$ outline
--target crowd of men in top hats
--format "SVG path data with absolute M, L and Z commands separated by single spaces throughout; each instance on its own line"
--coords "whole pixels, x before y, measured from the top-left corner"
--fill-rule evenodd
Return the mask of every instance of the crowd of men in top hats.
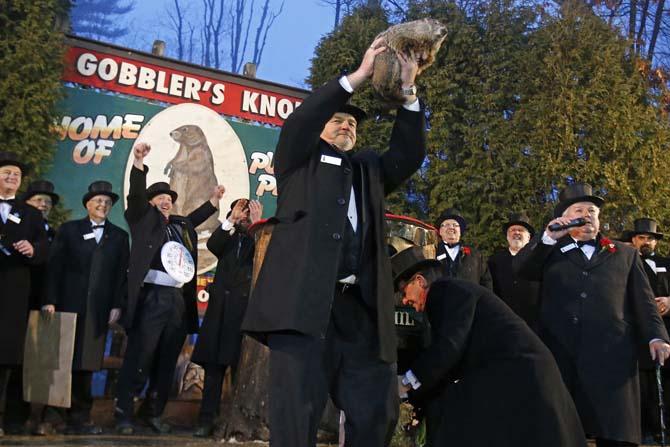
M 187 216 L 170 214 L 178 195 L 163 181 L 146 186 L 147 166 L 142 162 L 151 149 L 146 143 L 135 146 L 125 218 L 133 238 L 131 247 L 128 233 L 110 221 L 109 213 L 119 198 L 108 181 L 93 181 L 81 199 L 87 217 L 65 222 L 56 231 L 48 222 L 50 211 L 60 200 L 51 181 L 39 180 L 30 183 L 22 195 L 16 196 L 29 167 L 13 153 L 0 152 L 0 282 L 4 290 L 0 305 L 0 432 L 23 433 L 27 416 L 33 412 L 33 434 L 42 435 L 54 434 L 56 425 L 62 425 L 65 433 L 94 435 L 103 432 L 91 419 L 92 402 L 92 373 L 102 368 L 109 326 L 118 322 L 125 329 L 128 339 L 116 389 L 116 421 L 119 434 L 134 433 L 134 399 L 146 387 L 146 397 L 138 413 L 147 425 L 160 434 L 170 431 L 170 426 L 161 419 L 173 381 L 177 360 L 187 334 L 198 332 L 195 275 L 183 283 L 169 274 L 162 248 L 172 241 L 179 244 L 197 264 L 197 235 L 194 229 L 215 212 L 225 191 L 224 186 L 217 186 L 211 194 L 211 198 Z M 246 231 L 252 222 L 261 219 L 262 207 L 259 202 L 240 199 L 233 202 L 226 219 L 208 241 L 208 246 L 219 260 L 215 285 L 210 291 L 210 305 L 193 358 L 206 368 L 207 377 L 198 435 L 207 436 L 211 433 L 220 398 L 223 375 L 227 367 L 236 367 L 241 339 L 240 326 L 250 288 L 254 243 Z M 22 378 L 23 348 L 29 310 L 41 310 L 41 318 L 52 319 L 57 311 L 77 314 L 72 366 L 71 405 L 66 411 L 50 406 L 31 408 L 22 401 Z
M 205 367 L 206 381 L 197 436 L 209 435 L 216 417 L 224 372 L 237 364 L 242 329 L 269 347 L 269 406 L 270 444 L 279 447 L 313 447 L 328 395 L 344 413 L 345 446 L 388 446 L 397 421 L 400 398 L 407 398 L 425 414 L 428 445 L 583 447 L 591 436 L 599 447 L 638 445 L 642 437 L 640 398 L 645 410 L 655 407 L 651 371 L 670 357 L 670 340 L 663 320 L 670 307 L 666 260 L 655 255 L 656 241 L 662 238 L 653 219 L 638 219 L 626 242 L 610 240 L 600 232 L 600 211 L 605 202 L 586 184 L 572 184 L 560 193 L 553 220 L 537 233 L 524 215 L 514 215 L 502 226 L 509 246 L 486 260 L 480 252 L 460 241 L 468 223 L 456 209 L 445 210 L 436 223 L 440 239 L 432 260 L 418 246 L 388 256 L 384 227 L 384 197 L 420 168 L 425 156 L 425 111 L 414 85 L 420 55 L 398 53 L 400 87 L 406 101 L 397 111 L 387 152 L 353 151 L 364 112 L 347 101 L 372 76 L 375 57 L 387 49 L 379 39 L 366 50 L 359 68 L 318 88 L 284 123 L 274 158 L 279 194 L 273 232 L 251 298 L 249 292 L 254 245 L 245 230 L 262 215 L 260 203 L 235 200 L 225 221 L 206 243 L 218 259 L 217 276 L 193 358 Z M 107 181 L 93 182 L 82 199 L 88 217 L 66 223 L 48 237 L 47 210 L 58 198 L 48 182 L 32 183 L 24 200 L 14 199 L 28 167 L 10 153 L 0 153 L 0 281 L 9 299 L 0 299 L 0 402 L 4 402 L 10 379 L 19 371 L 30 298 L 47 318 L 60 310 L 77 313 L 71 408 L 65 414 L 68 432 L 94 434 L 101 431 L 91 420 L 91 372 L 101 368 L 106 328 L 118 320 L 126 330 L 128 342 L 116 392 L 117 430 L 124 434 L 134 433 L 134 398 L 149 382 L 139 414 L 157 433 L 171 429 L 161 418 L 184 337 L 198 330 L 195 278 L 174 270 L 170 252 L 197 262 L 197 226 L 213 214 L 225 190 L 217 185 L 209 199 L 187 216 L 171 214 L 177 195 L 164 181 L 146 187 L 148 144 L 135 145 L 125 217 L 132 237 L 109 221 L 108 212 L 119 198 Z M 427 316 L 431 339 L 398 371 L 393 302 L 394 290 L 402 294 L 402 303 Z M 653 435 L 662 421 L 646 410 L 643 428 Z

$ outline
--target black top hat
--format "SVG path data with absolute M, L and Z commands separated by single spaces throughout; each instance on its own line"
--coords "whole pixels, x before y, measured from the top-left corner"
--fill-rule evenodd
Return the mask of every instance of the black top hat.
M 0 167 L 9 165 L 16 166 L 21 170 L 22 176 L 26 175 L 26 173 L 30 171 L 31 166 L 29 164 L 21 162 L 18 158 L 17 154 L 12 152 L 0 151 Z
M 409 279 L 413 274 L 422 269 L 429 266 L 440 267 L 441 263 L 435 259 L 426 258 L 425 254 L 422 248 L 418 246 L 413 246 L 398 253 L 391 257 L 392 272 L 395 286 L 397 287 L 398 282 L 402 280 Z
M 59 201 L 59 195 L 54 192 L 54 184 L 47 180 L 37 180 L 30 183 L 25 193 L 21 195 L 21 200 L 25 202 L 34 196 L 40 194 L 42 194 L 50 196 L 52 200 L 52 204 L 55 206 Z
M 629 239 L 636 235 L 643 234 L 648 234 L 653 236 L 659 240 L 663 239 L 663 233 L 658 232 L 658 227 L 657 223 L 654 219 L 650 218 L 639 218 L 634 220 L 634 228 L 632 231 L 628 230 Z
M 353 105 L 349 104 L 345 104 L 336 111 L 339 113 L 346 113 L 352 115 L 356 120 L 358 125 L 367 118 L 367 113 L 363 110 Z
M 171 190 L 169 184 L 165 182 L 156 182 L 147 188 L 146 192 L 148 200 L 152 199 L 156 196 L 160 194 L 167 194 L 171 196 L 173 203 L 177 201 L 178 195 L 175 191 Z
M 111 198 L 113 204 L 115 204 L 120 197 L 112 191 L 112 185 L 109 181 L 99 180 L 91 183 L 88 188 L 88 192 L 82 197 L 82 203 L 85 207 L 88 201 L 93 197 L 99 195 L 105 195 Z
M 441 225 L 445 220 L 450 219 L 456 220 L 460 226 L 461 234 L 463 234 L 467 228 L 467 221 L 463 218 L 458 210 L 454 208 L 449 208 L 443 212 L 435 222 L 435 226 L 439 233 Z
M 630 243 L 632 242 L 632 238 L 631 231 L 629 230 L 624 230 L 621 235 L 619 239 L 619 241 L 626 243 Z
M 606 201 L 601 197 L 593 195 L 592 186 L 586 183 L 575 183 L 568 186 L 559 193 L 559 203 L 555 206 L 554 213 L 555 218 L 562 216 L 564 211 L 572 204 L 580 202 L 591 202 L 600 208 Z
M 503 225 L 503 234 L 506 235 L 509 228 L 514 225 L 519 225 L 524 227 L 530 232 L 531 238 L 535 234 L 535 230 L 529 222 L 528 216 L 524 213 L 512 213 L 509 217 L 509 221 Z

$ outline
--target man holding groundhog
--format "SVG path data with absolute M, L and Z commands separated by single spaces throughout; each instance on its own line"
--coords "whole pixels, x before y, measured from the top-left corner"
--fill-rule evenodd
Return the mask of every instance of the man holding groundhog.
M 319 88 L 285 121 L 274 156 L 279 192 L 275 227 L 242 328 L 266 343 L 270 347 L 269 418 L 272 446 L 303 447 L 315 445 L 318 424 L 329 394 L 335 403 L 346 415 L 346 446 L 387 446 L 396 422 L 398 409 L 393 291 L 390 261 L 387 255 L 384 231 L 384 196 L 396 188 L 419 168 L 425 156 L 425 132 L 424 113 L 417 99 L 414 84 L 417 68 L 415 54 L 399 55 L 404 106 L 398 108 L 389 150 L 381 154 L 370 151 L 354 151 L 358 126 L 366 115 L 362 110 L 346 102 L 372 75 L 375 56 L 386 50 L 379 39 L 368 48 L 358 69 Z

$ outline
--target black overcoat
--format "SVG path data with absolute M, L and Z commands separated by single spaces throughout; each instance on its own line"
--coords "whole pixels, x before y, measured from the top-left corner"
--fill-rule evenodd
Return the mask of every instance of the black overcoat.
M 104 355 L 109 315 L 112 308 L 122 308 L 127 291 L 127 273 L 129 253 L 128 233 L 107 220 L 99 244 L 94 238 L 84 239 L 84 235 L 92 234 L 91 221 L 87 218 L 70 221 L 62 224 L 56 237 L 51 246 L 49 259 L 47 304 L 55 305 L 57 311 L 77 313 L 77 319 L 73 363 L 72 367 L 74 371 L 95 371 L 101 369 Z
M 427 423 L 430 446 L 509 447 L 586 447 L 585 436 L 574 404 L 551 354 L 534 332 L 496 296 L 489 290 L 467 281 L 444 279 L 432 284 L 428 295 L 426 311 L 431 327 L 431 345 L 412 363 L 411 370 L 422 384 L 418 390 L 410 393 L 411 398 L 428 396 Z
M 492 291 L 492 281 L 490 272 L 489 272 L 487 263 L 483 255 L 476 249 L 472 247 L 468 247 L 470 251 L 469 255 L 464 253 L 464 246 L 461 244 L 461 249 L 454 260 L 452 261 L 447 251 L 444 243 L 438 242 L 436 249 L 436 258 L 442 263 L 443 269 L 443 276 L 447 278 L 460 279 L 484 286 Z
M 488 261 L 488 265 L 492 280 L 493 290 L 495 294 L 499 297 L 518 315 L 533 329 L 537 329 L 537 324 L 539 309 L 540 283 L 536 281 L 531 281 L 521 277 L 515 273 L 512 265 L 514 257 L 507 248 L 493 254 Z
M 241 325 L 247 306 L 250 290 L 253 267 L 254 249 L 254 240 L 239 230 L 231 234 L 219 227 L 208 240 L 207 247 L 218 259 L 214 282 L 210 287 L 209 299 L 206 312 L 200 329 L 197 342 L 190 360 L 201 365 L 211 364 L 226 365 L 235 368 L 238 362 L 242 338 Z
M 553 245 L 542 244 L 540 233 L 514 257 L 514 266 L 520 275 L 528 279 L 541 281 L 540 335 L 555 357 L 565 382 L 572 395 L 587 433 L 601 438 L 636 443 L 640 443 L 640 401 L 638 379 L 637 347 L 656 338 L 668 340 L 668 335 L 655 306 L 653 295 L 640 258 L 635 249 L 618 242 L 613 242 L 616 251 L 612 252 L 598 244 L 591 260 L 587 260 L 579 248 L 566 248 L 575 242 L 568 234 Z
M 131 170 L 129 184 L 128 206 L 124 214 L 130 229 L 132 240 L 129 262 L 128 275 L 128 296 L 121 320 L 121 324 L 127 329 L 131 328 L 134 322 L 140 291 L 147 273 L 156 254 L 162 247 L 165 239 L 167 223 L 160 211 L 149 203 L 146 192 L 146 175 L 149 169 L 145 164 L 143 172 L 134 166 Z M 169 221 L 180 226 L 190 242 L 189 250 L 197 266 L 197 235 L 195 228 L 202 223 L 218 209 L 207 201 L 186 217 L 174 215 L 169 216 Z M 188 333 L 198 333 L 198 319 L 196 289 L 197 274 L 191 281 L 183 286 L 183 296 L 185 307 L 184 319 Z
M 648 257 L 656 262 L 657 272 L 654 272 L 649 264 L 643 260 L 643 266 L 648 278 L 655 297 L 665 297 L 670 296 L 670 259 L 656 255 Z M 650 356 L 647 343 L 643 343 L 640 348 L 639 362 L 640 368 L 649 370 L 654 369 L 655 365 Z M 667 315 L 662 318 L 667 330 L 670 330 L 670 319 Z
M 376 307 L 381 360 L 392 362 L 396 359 L 396 344 L 392 275 L 385 239 L 384 198 L 419 168 L 425 156 L 425 130 L 424 113 L 399 108 L 391 135 L 389 150 L 381 154 L 370 151 L 356 152 L 350 159 L 319 138 L 324 125 L 351 96 L 335 79 L 313 93 L 289 117 L 282 128 L 274 159 L 278 188 L 276 223 L 243 324 L 243 329 L 257 335 L 275 331 L 295 331 L 317 337 L 324 337 L 328 326 L 343 242 L 353 176 L 352 168 L 360 169 L 363 203 L 357 205 L 368 210 L 371 222 L 361 222 L 369 228 L 361 257 L 360 284 L 362 297 Z
M 46 303 L 48 288 L 47 272 L 48 266 L 48 262 L 43 263 L 43 264 L 31 266 L 31 279 L 30 302 L 30 310 L 40 310 L 42 306 Z M 56 230 L 45 221 L 44 222 L 44 226 L 47 236 L 47 252 L 56 235 Z
M 18 365 L 22 363 L 30 300 L 31 288 L 31 267 L 43 264 L 47 257 L 47 238 L 43 223 L 42 214 L 32 206 L 17 201 L 11 208 L 10 213 L 15 216 L 14 221 L 10 219 L 4 224 L 0 218 L 0 242 L 10 255 L 0 251 L 0 298 L 0 365 Z M 34 253 L 33 258 L 28 258 L 15 251 L 12 244 L 21 240 L 27 240 L 33 245 Z

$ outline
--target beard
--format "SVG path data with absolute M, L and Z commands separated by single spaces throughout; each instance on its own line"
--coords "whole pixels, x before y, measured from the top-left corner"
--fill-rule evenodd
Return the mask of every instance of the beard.
M 642 255 L 647 256 L 651 255 L 653 253 L 653 249 L 648 245 L 642 245 L 639 250 Z
M 524 241 L 519 239 L 513 239 L 509 241 L 508 240 L 509 246 L 510 248 L 514 250 L 518 250 L 522 249 L 525 245 Z

